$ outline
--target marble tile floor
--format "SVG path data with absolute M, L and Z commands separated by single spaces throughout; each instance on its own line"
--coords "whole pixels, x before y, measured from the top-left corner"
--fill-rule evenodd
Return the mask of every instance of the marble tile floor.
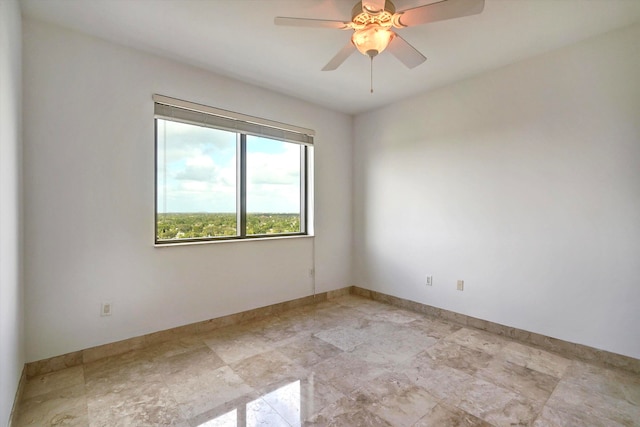
M 181 339 L 28 379 L 17 413 L 16 426 L 302 426 L 528 426 L 543 427 L 566 426 L 640 426 L 640 376 L 572 360 L 482 331 L 470 329 L 360 297 L 349 295 L 315 305 L 294 309 L 272 317 Z

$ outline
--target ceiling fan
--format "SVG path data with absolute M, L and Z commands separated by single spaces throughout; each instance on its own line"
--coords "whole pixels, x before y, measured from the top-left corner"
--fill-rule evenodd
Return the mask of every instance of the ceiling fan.
M 356 3 L 353 8 L 351 21 L 341 21 L 317 19 L 286 17 L 276 17 L 274 21 L 276 25 L 339 29 L 346 30 L 354 30 L 351 41 L 338 52 L 321 70 L 326 71 L 336 70 L 356 49 L 373 60 L 373 58 L 387 48 L 399 60 L 409 68 L 414 68 L 425 61 L 426 57 L 396 33 L 391 28 L 402 28 L 481 13 L 484 7 L 484 0 L 444 0 L 397 12 L 391 0 L 363 0 Z

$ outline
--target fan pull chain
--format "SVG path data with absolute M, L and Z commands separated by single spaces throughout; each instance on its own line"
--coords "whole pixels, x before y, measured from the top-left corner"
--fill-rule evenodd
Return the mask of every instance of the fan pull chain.
M 373 56 L 370 56 L 370 93 L 373 94 Z

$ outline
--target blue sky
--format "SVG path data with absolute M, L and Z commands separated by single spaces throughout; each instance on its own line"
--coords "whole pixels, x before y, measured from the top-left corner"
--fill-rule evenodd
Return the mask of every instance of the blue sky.
M 236 212 L 236 133 L 158 119 L 158 212 Z M 247 136 L 247 212 L 296 213 L 300 211 L 300 160 L 300 145 L 256 137 Z

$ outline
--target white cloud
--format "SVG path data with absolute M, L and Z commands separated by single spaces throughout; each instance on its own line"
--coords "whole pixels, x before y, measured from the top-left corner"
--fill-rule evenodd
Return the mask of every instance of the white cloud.
M 220 158 L 229 158 L 235 156 L 236 138 L 235 133 L 175 122 L 159 120 L 158 129 L 158 153 L 165 156 L 163 161 L 168 164 L 172 164 L 181 162 L 185 159 L 195 158 L 201 156 L 206 156 Z
M 290 145 L 285 152 L 276 154 L 259 152 L 255 153 L 248 153 L 247 166 L 249 182 L 255 184 L 279 184 L 288 185 L 295 184 L 300 178 L 300 149 L 297 145 L 287 144 Z
M 184 169 L 178 171 L 174 174 L 175 179 L 189 181 L 212 182 L 216 180 L 217 173 L 216 169 L 218 169 L 211 158 L 207 156 L 200 156 L 187 159 Z
M 248 153 L 247 165 L 248 182 L 247 187 L 247 197 L 248 211 L 253 212 L 294 213 L 300 211 L 300 146 L 286 144 L 287 149 L 281 153 Z

